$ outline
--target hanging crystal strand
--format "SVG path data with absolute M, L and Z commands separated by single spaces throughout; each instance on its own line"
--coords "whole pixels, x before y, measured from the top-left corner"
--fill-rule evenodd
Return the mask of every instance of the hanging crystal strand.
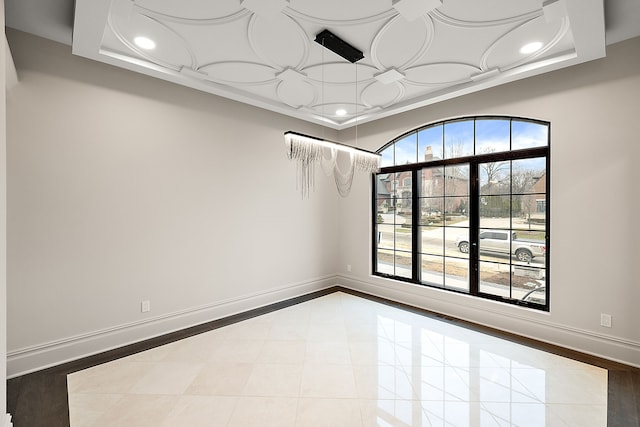
M 337 156 L 337 148 L 325 148 L 321 157 L 321 164 L 323 172 L 329 177 L 333 174 L 336 162 Z M 328 159 L 324 154 L 328 149 L 330 156 Z
M 334 178 L 338 192 L 342 197 L 346 197 L 350 192 L 355 171 L 354 166 L 355 166 L 354 153 L 350 151 L 349 156 L 349 165 L 346 173 L 343 173 L 339 168 L 337 161 L 334 170 Z

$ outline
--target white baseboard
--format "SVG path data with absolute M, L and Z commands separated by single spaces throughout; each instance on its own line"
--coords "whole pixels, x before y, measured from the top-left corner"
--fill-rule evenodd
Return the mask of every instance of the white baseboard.
M 11 427 L 13 426 L 12 421 L 11 422 L 12 417 L 10 414 L 6 414 L 3 421 L 3 427 Z
M 348 276 L 341 275 L 337 278 L 339 286 L 397 302 L 488 327 L 588 354 L 612 361 L 640 368 L 640 342 L 630 340 L 551 322 L 542 318 L 537 318 L 504 310 L 504 304 L 492 302 L 481 306 L 465 305 L 466 299 L 458 303 L 452 302 L 449 297 L 437 298 L 435 291 L 426 296 L 423 288 L 410 285 L 404 286 L 386 286 Z
M 256 293 L 187 309 L 95 331 L 17 350 L 7 351 L 7 378 L 12 378 L 134 343 L 247 311 L 335 286 L 337 276 L 331 275 Z

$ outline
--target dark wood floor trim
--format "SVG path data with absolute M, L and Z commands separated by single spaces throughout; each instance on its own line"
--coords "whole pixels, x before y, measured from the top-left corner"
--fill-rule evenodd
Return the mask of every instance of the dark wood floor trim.
M 186 338 L 307 301 L 339 291 L 422 315 L 436 318 L 450 323 L 555 354 L 607 369 L 609 373 L 608 390 L 608 427 L 640 427 L 640 369 L 546 343 L 527 338 L 385 299 L 342 287 L 336 286 L 330 288 L 192 327 L 91 356 L 11 379 L 7 381 L 7 410 L 12 414 L 14 427 L 69 427 L 69 416 L 66 378 L 68 374 Z

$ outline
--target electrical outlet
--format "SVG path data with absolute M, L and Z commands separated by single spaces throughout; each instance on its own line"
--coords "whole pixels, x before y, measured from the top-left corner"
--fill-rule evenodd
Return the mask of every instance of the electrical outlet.
M 351 272 L 352 270 L 352 268 L 350 264 L 349 264 L 346 266 L 347 272 Z
M 601 326 L 611 328 L 612 326 L 612 316 L 609 314 L 607 314 L 601 313 L 601 318 L 600 322 Z
M 151 309 L 149 300 L 143 300 L 141 303 L 141 312 L 149 312 Z

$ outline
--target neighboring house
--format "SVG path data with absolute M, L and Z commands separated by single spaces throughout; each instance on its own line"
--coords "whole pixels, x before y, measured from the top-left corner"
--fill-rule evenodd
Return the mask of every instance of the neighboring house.
M 466 197 L 469 193 L 469 184 L 468 171 L 458 167 L 430 167 L 426 165 L 420 172 L 421 185 L 420 192 L 422 216 L 438 216 L 444 213 L 466 213 L 467 205 Z M 378 174 L 377 204 L 378 212 L 385 213 L 394 209 L 400 214 L 410 216 L 412 209 L 413 178 L 411 170 L 393 174 Z M 425 164 L 438 159 L 433 156 L 432 146 L 426 146 L 424 160 Z

